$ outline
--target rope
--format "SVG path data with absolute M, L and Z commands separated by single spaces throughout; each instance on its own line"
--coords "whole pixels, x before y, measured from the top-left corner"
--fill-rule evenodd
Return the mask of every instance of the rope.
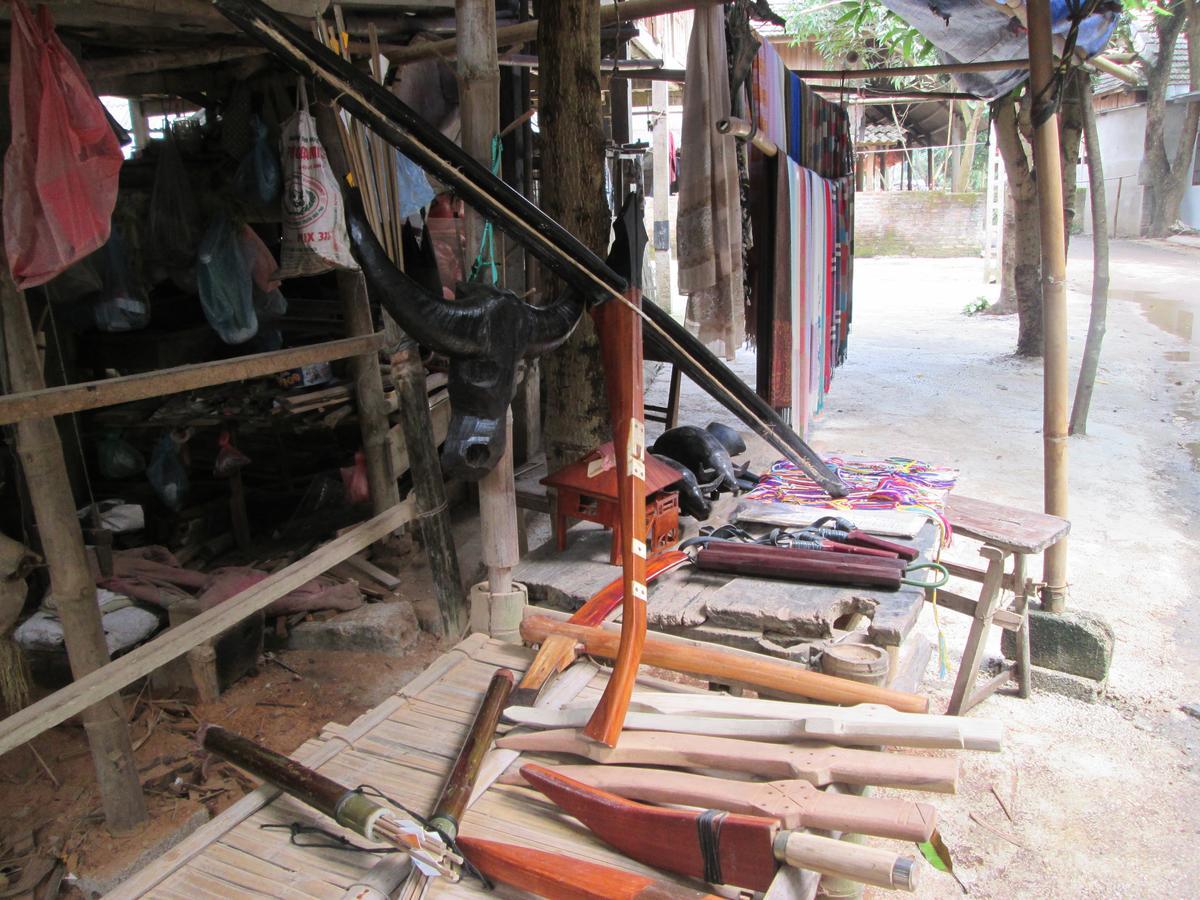
M 498 270 L 495 258 L 494 235 L 493 223 L 490 219 L 485 222 L 481 235 L 480 244 L 468 280 L 473 282 L 477 280 L 481 271 L 485 267 L 490 269 L 490 283 L 494 285 L 498 283 Z M 498 177 L 501 171 L 502 141 L 498 133 L 491 138 L 491 172 Z

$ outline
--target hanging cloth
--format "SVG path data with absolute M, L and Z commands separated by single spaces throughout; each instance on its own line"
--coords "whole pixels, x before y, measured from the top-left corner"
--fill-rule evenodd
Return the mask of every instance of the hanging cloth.
M 677 221 L 680 291 L 688 295 L 686 325 L 705 343 L 721 342 L 726 359 L 733 359 L 737 347 L 744 343 L 744 291 L 742 277 L 742 230 L 737 159 L 735 139 L 716 131 L 716 121 L 729 115 L 730 101 L 722 6 L 696 11 L 687 61 L 680 167 L 679 211 Z

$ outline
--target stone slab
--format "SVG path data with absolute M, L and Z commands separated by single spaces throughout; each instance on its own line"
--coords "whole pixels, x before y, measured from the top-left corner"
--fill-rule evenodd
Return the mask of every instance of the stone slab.
M 688 566 L 658 578 L 650 588 L 647 615 L 650 629 L 695 636 L 699 628 L 709 629 L 715 641 L 748 649 L 764 640 L 783 645 L 830 638 L 838 620 L 854 612 L 869 617 L 868 633 L 872 642 L 880 646 L 898 646 L 914 627 L 926 597 L 922 588 L 904 587 L 898 591 L 811 584 L 698 571 Z M 563 553 L 550 543 L 525 556 L 514 570 L 513 578 L 527 586 L 532 604 L 572 611 L 620 575 L 620 567 L 609 565 L 610 534 L 599 526 L 584 524 L 572 527 Z M 936 539 L 936 530 L 928 523 L 918 536 L 916 543 L 927 554 Z
M 1115 635 L 1110 625 L 1100 616 L 1084 611 L 1069 611 L 1061 614 L 1047 613 L 1040 610 L 1029 610 L 1031 661 L 1033 665 L 1101 682 L 1107 678 L 1115 642 Z M 1016 633 L 1006 631 L 1002 633 L 1001 649 L 1006 658 L 1015 659 Z
M 302 622 L 291 630 L 288 640 L 287 648 L 299 650 L 323 650 L 395 653 L 409 649 L 418 638 L 419 624 L 412 604 L 404 601 L 368 604 L 323 621 Z

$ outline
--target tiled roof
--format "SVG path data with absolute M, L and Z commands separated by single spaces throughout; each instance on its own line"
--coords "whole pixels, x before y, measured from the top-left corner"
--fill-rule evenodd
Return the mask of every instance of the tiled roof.
M 1130 13 L 1132 17 L 1131 28 L 1135 50 L 1145 58 L 1154 59 L 1157 55 L 1158 47 L 1157 34 L 1153 27 L 1153 13 L 1147 10 Z M 1186 36 L 1181 32 L 1176 44 L 1168 84 L 1168 97 L 1172 93 L 1169 88 L 1176 88 L 1175 94 L 1189 87 L 1189 77 Z M 1095 95 L 1117 92 L 1130 89 L 1129 85 L 1109 74 L 1101 74 L 1094 86 Z M 1140 73 L 1140 67 L 1132 63 L 1129 67 Z
M 903 130 L 895 124 L 876 124 L 874 125 L 867 125 L 863 128 L 860 136 L 855 143 L 860 145 L 875 144 L 881 144 L 886 145 L 903 143 L 905 135 Z

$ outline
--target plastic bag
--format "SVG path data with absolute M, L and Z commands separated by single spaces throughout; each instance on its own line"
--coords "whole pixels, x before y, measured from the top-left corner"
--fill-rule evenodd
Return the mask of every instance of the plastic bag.
M 340 185 L 332 172 L 317 134 L 315 120 L 307 111 L 307 95 L 302 79 L 298 88 L 297 112 L 283 125 L 281 141 L 284 164 L 283 225 L 280 278 L 288 278 L 319 274 L 336 267 L 358 269 L 357 264 L 350 252 L 345 223 Z
M 150 323 L 150 310 L 148 302 L 138 289 L 134 287 L 123 236 L 120 229 L 114 225 L 109 239 L 104 248 L 104 286 L 101 298 L 93 305 L 93 316 L 96 327 L 103 332 L 123 332 L 145 328 Z
M 152 258 L 169 268 L 190 267 L 194 260 L 199 237 L 198 228 L 200 216 L 178 145 L 178 139 L 172 129 L 160 146 L 149 210 L 149 250 Z
M 227 430 L 223 430 L 218 437 L 218 451 L 214 465 L 214 475 L 218 477 L 228 477 L 235 471 L 249 465 L 252 460 L 233 445 L 231 435 Z
M 403 219 L 415 214 L 432 203 L 436 195 L 424 171 L 415 163 L 402 153 L 395 150 L 397 178 L 397 196 L 399 217 Z
M 189 485 L 187 472 L 180 459 L 178 445 L 172 434 L 168 433 L 162 436 L 156 445 L 149 465 L 146 471 L 148 479 L 156 494 L 168 509 L 177 512 L 182 509 Z
M 353 504 L 362 504 L 370 501 L 370 492 L 364 451 L 360 450 L 356 452 L 353 466 L 340 468 L 340 472 L 348 503 Z
M 269 143 L 267 126 L 255 115 L 251 121 L 251 129 L 253 136 L 253 142 L 249 151 L 242 160 L 235 175 L 235 184 L 240 192 L 254 203 L 269 204 L 278 198 L 281 186 L 281 173 L 279 161 Z
M 200 244 L 197 261 L 197 279 L 199 295 L 205 318 L 226 344 L 241 344 L 257 334 L 258 324 L 253 302 L 251 268 L 244 255 L 238 235 L 226 217 L 221 214 L 212 222 Z
M 145 470 L 146 462 L 142 454 L 133 446 L 122 438 L 117 430 L 104 433 L 98 445 L 98 454 L 99 470 L 104 479 L 119 480 L 130 478 Z
M 119 170 L 124 158 L 103 107 L 91 89 L 79 65 L 54 32 L 53 21 L 46 7 L 40 7 L 36 20 L 22 0 L 13 0 L 12 5 L 9 96 L 11 139 L 4 161 L 3 231 L 9 268 L 19 289 L 42 284 L 106 243 L 117 195 Z

